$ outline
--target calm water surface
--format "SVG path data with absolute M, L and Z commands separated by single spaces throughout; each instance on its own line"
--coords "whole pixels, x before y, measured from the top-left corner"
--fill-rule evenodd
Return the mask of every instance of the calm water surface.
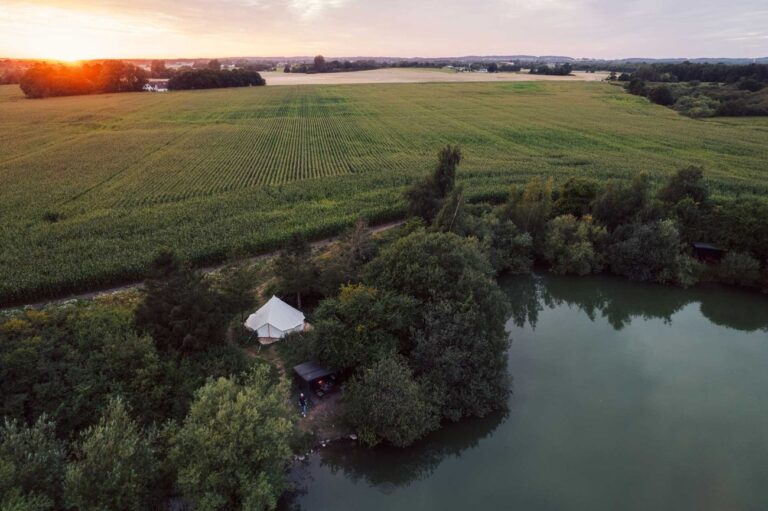
M 509 355 L 509 369 L 515 380 L 508 413 L 453 424 L 406 450 L 341 446 L 325 449 L 293 474 L 305 490 L 290 507 L 305 510 L 483 510 L 487 509 L 552 510 L 768 510 L 768 297 L 724 289 L 684 290 L 632 283 L 609 277 L 571 278 L 547 276 L 510 279 L 503 283 L 515 308 L 508 327 L 513 340 Z

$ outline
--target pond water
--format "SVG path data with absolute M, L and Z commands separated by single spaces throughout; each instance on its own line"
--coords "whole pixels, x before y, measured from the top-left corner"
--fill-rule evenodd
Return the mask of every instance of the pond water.
M 451 424 L 410 449 L 362 448 L 349 444 L 324 449 L 293 473 L 304 489 L 289 507 L 306 510 L 465 510 L 469 509 L 572 510 L 763 510 L 768 508 L 768 298 L 759 294 L 723 289 L 686 290 L 634 283 L 611 277 L 568 278 L 545 275 L 503 281 L 515 309 L 508 326 L 512 339 L 508 365 L 515 382 L 507 413 Z

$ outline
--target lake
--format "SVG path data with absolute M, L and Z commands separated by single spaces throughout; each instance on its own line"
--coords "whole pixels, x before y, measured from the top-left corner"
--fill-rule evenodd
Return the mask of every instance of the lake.
M 484 510 L 488 509 L 553 510 L 765 510 L 768 505 L 768 298 L 763 295 L 720 288 L 686 290 L 633 283 L 613 277 L 560 277 L 542 275 L 503 280 L 515 312 L 507 325 L 512 339 L 508 365 L 515 382 L 507 413 L 451 424 L 409 449 L 364 448 L 349 444 L 325 448 L 292 474 L 304 489 L 289 507 L 306 510 Z

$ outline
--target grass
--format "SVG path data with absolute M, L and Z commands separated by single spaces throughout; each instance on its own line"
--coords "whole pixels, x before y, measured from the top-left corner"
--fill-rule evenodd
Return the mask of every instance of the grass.
M 768 194 L 766 121 L 760 119 L 695 121 L 604 83 L 568 82 L 504 83 L 400 84 L 270 87 L 155 94 L 121 94 L 25 101 L 15 85 L 0 88 L 0 303 L 12 303 L 140 279 L 158 248 L 170 247 L 195 264 L 217 263 L 233 253 L 253 253 L 276 248 L 295 230 L 316 237 L 334 234 L 360 216 L 383 221 L 402 214 L 401 190 L 432 167 L 438 147 L 448 143 L 461 144 L 466 158 L 458 175 L 471 194 L 497 194 L 536 175 L 553 176 L 559 181 L 582 174 L 601 178 L 624 178 L 645 170 L 658 179 L 687 164 L 704 165 L 717 194 Z

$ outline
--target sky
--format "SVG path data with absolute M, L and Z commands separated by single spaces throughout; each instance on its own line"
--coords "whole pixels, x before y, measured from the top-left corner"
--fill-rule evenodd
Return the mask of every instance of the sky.
M 434 57 L 518 54 L 605 58 L 647 57 L 768 57 L 768 0 L 261 0 L 0 0 L 0 57 L 37 58 L 72 60 L 99 58 L 198 58 L 251 56 L 363 56 Z

